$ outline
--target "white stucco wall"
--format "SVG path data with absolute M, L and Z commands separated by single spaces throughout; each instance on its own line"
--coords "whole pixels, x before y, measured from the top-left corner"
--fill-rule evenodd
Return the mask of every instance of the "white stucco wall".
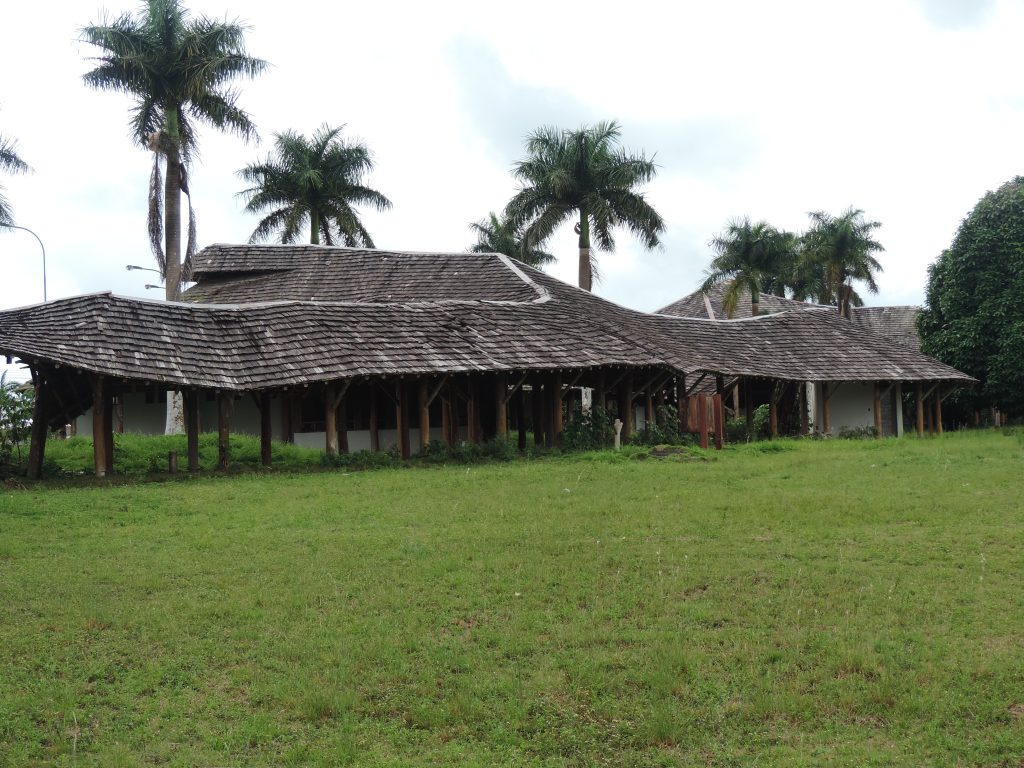
M 830 384 L 829 406 L 831 434 L 836 435 L 844 429 L 855 429 L 874 426 L 874 382 L 842 382 L 838 384 Z M 823 409 L 822 384 L 813 384 L 813 430 L 822 431 Z M 901 397 L 901 386 L 895 383 L 891 391 L 883 396 L 896 398 L 895 411 L 897 434 L 902 436 L 903 432 Z
M 114 407 L 114 428 L 116 432 L 123 413 L 123 431 L 127 433 L 154 434 L 163 434 L 165 429 L 166 403 L 155 402 L 147 403 L 145 392 L 131 392 L 120 395 L 121 404 Z M 231 433 L 258 435 L 260 431 L 260 412 L 250 396 L 234 399 L 230 423 Z M 201 397 L 199 404 L 200 432 L 216 431 L 218 423 L 217 402 Z M 281 399 L 271 399 L 271 418 L 273 438 L 278 441 L 284 439 L 281 412 Z M 77 435 L 92 437 L 93 412 L 91 408 L 76 419 Z

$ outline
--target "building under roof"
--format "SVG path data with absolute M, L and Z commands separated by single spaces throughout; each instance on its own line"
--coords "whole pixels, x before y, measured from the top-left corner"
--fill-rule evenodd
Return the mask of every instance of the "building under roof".
M 169 390 L 183 392 L 191 466 L 201 425 L 217 425 L 225 442 L 229 425 L 262 434 L 268 461 L 270 438 L 320 440 L 328 452 L 360 447 L 376 450 L 392 443 L 409 456 L 412 444 L 506 435 L 510 413 L 525 438 L 524 425 L 549 444 L 557 443 L 567 403 L 586 388 L 601 405 L 612 401 L 629 433 L 636 422 L 651 418 L 654 403 L 681 403 L 701 382 L 712 381 L 721 393 L 743 379 L 825 387 L 823 425 L 828 428 L 828 386 L 855 381 L 876 391 L 908 383 L 941 391 L 973 382 L 967 375 L 826 310 L 802 308 L 754 318 L 719 321 L 629 310 L 499 254 L 408 253 L 315 246 L 212 246 L 198 254 L 192 271 L 196 283 L 178 304 L 97 293 L 0 312 L 0 353 L 27 363 L 37 387 L 37 424 L 55 426 L 85 414 L 95 438 L 97 473 L 111 470 L 113 430 L 163 431 L 161 401 Z M 33 468 L 38 473 L 44 440 L 39 440 Z M 138 422 L 118 422 L 138 410 Z

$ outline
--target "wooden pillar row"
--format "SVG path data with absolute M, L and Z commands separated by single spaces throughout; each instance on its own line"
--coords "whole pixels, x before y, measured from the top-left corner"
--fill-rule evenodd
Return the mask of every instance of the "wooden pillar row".
M 337 408 L 338 401 L 337 394 L 337 386 L 333 384 L 327 384 L 324 389 L 325 446 L 325 451 L 328 457 L 334 456 L 338 454 Z
M 943 434 L 942 413 L 942 397 L 941 388 L 936 387 L 935 396 L 935 428 L 936 434 L 941 436 Z

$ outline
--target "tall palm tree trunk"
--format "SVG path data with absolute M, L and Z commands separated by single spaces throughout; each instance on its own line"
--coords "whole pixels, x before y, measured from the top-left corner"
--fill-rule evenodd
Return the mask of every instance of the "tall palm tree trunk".
M 180 213 L 181 179 L 180 134 L 177 109 L 167 109 L 166 114 L 166 153 L 167 157 L 164 200 L 165 204 L 165 296 L 167 301 L 176 301 L 180 299 L 181 272 L 181 222 Z
M 320 227 L 319 212 L 314 208 L 310 208 L 310 226 L 311 228 L 310 243 L 316 245 L 320 244 Z
M 580 219 L 578 228 L 579 236 L 578 246 L 579 250 L 579 256 L 578 275 L 579 287 L 587 291 L 592 291 L 591 245 L 590 244 L 590 225 L 588 211 L 581 206 L 580 213 Z

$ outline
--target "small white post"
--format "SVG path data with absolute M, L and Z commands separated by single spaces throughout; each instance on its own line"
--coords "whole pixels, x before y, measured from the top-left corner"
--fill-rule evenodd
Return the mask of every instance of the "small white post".
M 623 426 L 623 422 L 620 419 L 616 418 L 613 425 L 615 431 L 614 444 L 615 450 L 620 450 L 621 446 L 621 431 Z

